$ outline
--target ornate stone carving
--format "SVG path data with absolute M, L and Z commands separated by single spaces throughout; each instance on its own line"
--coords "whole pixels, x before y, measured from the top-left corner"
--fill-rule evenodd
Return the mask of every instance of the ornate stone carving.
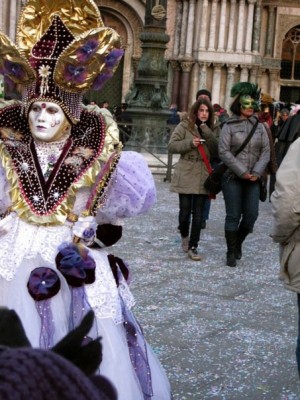
M 195 62 L 191 61 L 189 61 L 183 60 L 185 61 L 180 61 L 181 69 L 182 67 L 183 72 L 190 72 Z

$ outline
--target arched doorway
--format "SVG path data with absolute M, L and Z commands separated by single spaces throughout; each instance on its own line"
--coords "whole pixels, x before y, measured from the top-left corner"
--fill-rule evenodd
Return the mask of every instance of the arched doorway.
M 281 65 L 280 77 L 281 81 L 280 100 L 289 103 L 300 103 L 300 25 L 298 25 L 289 30 L 285 37 L 282 44 Z

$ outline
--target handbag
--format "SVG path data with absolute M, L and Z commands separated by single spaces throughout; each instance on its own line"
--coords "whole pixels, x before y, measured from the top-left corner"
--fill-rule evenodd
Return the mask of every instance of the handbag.
M 228 168 L 224 163 L 220 163 L 214 170 L 208 171 L 209 175 L 205 181 L 204 184 L 205 189 L 207 189 L 210 193 L 215 195 L 219 193 L 221 191 L 222 185 L 222 177 L 225 172 Z M 245 140 L 239 148 L 235 153 L 234 155 L 237 156 L 246 146 L 250 140 L 254 133 L 257 127 L 259 121 L 257 120 Z M 205 161 L 203 157 L 204 163 Z M 199 147 L 201 144 L 198 147 L 199 150 Z M 202 151 L 201 154 L 202 156 Z
M 265 202 L 267 198 L 267 187 L 266 183 L 264 179 L 260 179 L 259 181 L 260 189 L 259 200 L 263 202 Z

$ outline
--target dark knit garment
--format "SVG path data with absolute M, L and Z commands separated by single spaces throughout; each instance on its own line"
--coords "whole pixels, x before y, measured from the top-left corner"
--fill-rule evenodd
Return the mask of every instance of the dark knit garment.
M 53 352 L 29 348 L 10 349 L 6 348 L 0 349 L 0 400 L 108 400 L 111 398 L 106 395 L 95 381 L 96 385 L 79 369 L 71 363 Z

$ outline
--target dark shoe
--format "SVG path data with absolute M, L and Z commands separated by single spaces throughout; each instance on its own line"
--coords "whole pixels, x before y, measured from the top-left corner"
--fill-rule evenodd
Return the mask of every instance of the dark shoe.
M 229 252 L 231 253 L 227 253 L 226 265 L 231 267 L 235 267 L 237 265 L 236 260 L 236 256 L 234 252 Z
M 196 248 L 194 247 L 193 247 L 188 250 L 188 254 L 189 258 L 193 260 L 194 261 L 201 261 L 202 259 L 202 258 L 198 253 Z
M 251 231 L 250 230 L 246 228 L 240 227 L 237 233 L 236 253 L 236 259 L 239 260 L 242 258 L 242 244 L 247 236 Z
M 206 220 L 202 220 L 201 225 L 201 229 L 205 229 L 206 227 Z
M 234 267 L 236 266 L 236 262 L 237 244 L 237 231 L 225 231 L 225 236 L 227 245 L 226 264 L 227 266 Z

